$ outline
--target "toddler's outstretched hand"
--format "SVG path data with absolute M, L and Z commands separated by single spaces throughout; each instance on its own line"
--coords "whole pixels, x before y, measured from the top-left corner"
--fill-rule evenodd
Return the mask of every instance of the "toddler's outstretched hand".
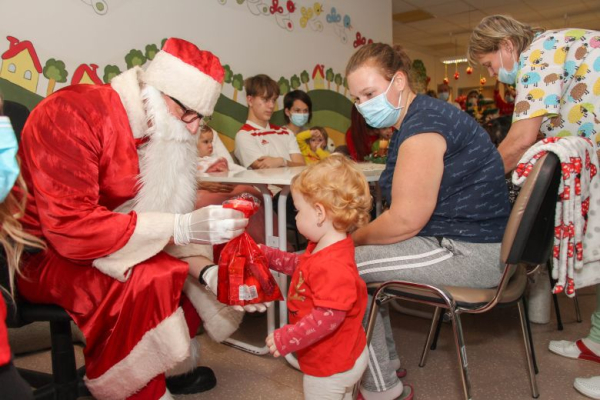
M 270 333 L 267 337 L 265 341 L 266 341 L 266 344 L 269 349 L 270 353 L 276 358 L 280 356 L 280 354 L 278 350 L 277 349 L 274 339 L 274 333 Z

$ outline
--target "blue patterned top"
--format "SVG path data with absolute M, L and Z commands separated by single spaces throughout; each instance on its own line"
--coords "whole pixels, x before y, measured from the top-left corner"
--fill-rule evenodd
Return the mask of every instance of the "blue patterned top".
M 504 169 L 501 157 L 489 138 L 488 134 L 472 117 L 450 104 L 428 96 L 417 95 L 409 107 L 400 129 L 394 132 L 390 143 L 387 163 L 379 181 L 383 195 L 388 203 L 392 203 L 391 192 L 393 175 L 399 148 L 406 139 L 421 133 L 435 132 L 440 134 L 446 139 L 447 149 L 444 155 L 444 170 L 436 206 L 430 220 L 417 236 L 440 236 L 467 242 L 484 243 L 501 242 L 510 211 L 507 188 L 504 177 Z

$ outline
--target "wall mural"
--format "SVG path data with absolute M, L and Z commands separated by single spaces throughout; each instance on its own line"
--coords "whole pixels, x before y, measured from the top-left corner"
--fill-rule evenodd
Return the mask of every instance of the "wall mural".
M 35 46 L 31 41 L 8 35 L 4 44 L 0 39 L 0 89 L 6 98 L 21 103 L 32 109 L 45 97 L 53 93 L 58 83 L 62 87 L 69 84 L 107 84 L 113 77 L 134 66 L 142 66 L 154 58 L 166 39 L 158 43 L 147 44 L 143 49 L 131 49 L 124 57 L 124 67 L 112 63 L 101 67 L 95 63 L 82 63 L 70 71 L 60 56 L 56 55 L 42 63 L 36 53 Z M 317 64 L 309 68 L 303 69 L 290 76 L 272 77 L 277 81 L 281 91 L 280 104 L 284 95 L 292 90 L 300 89 L 308 93 L 314 104 L 312 125 L 326 126 L 337 145 L 345 143 L 344 133 L 350 125 L 349 117 L 352 104 L 349 98 L 347 82 L 343 73 L 323 64 Z M 338 11 L 334 6 L 326 13 L 321 2 L 314 2 L 312 6 L 298 8 L 294 1 L 264 0 L 234 0 L 238 7 L 245 6 L 253 17 L 268 17 L 284 30 L 291 32 L 295 29 L 310 29 L 316 32 L 327 32 L 335 34 L 343 45 L 351 45 L 356 48 L 372 41 L 356 31 L 355 40 L 348 42 L 349 32 L 353 29 L 350 16 Z M 244 76 L 242 72 L 229 65 L 224 65 L 225 71 L 224 85 L 231 85 L 233 90 L 231 98 L 221 94 L 210 125 L 221 133 L 228 148 L 233 147 L 233 138 L 247 118 L 247 108 L 242 97 Z M 80 0 L 85 4 L 89 5 L 98 16 L 106 15 L 109 7 L 106 0 Z M 283 112 L 280 108 L 273 116 L 272 123 L 284 125 Z M 226 5 L 229 0 L 216 0 L 222 5 Z M 46 80 L 46 90 L 40 84 L 40 80 Z

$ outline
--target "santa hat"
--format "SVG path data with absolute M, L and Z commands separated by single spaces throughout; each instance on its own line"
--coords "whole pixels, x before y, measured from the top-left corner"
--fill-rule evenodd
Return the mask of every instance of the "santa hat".
M 208 51 L 203 51 L 190 42 L 177 38 L 169 38 L 165 43 L 162 50 L 158 52 L 144 73 L 143 81 L 167 95 L 172 97 L 204 116 L 211 115 L 220 93 L 224 75 L 224 71 L 218 58 Z

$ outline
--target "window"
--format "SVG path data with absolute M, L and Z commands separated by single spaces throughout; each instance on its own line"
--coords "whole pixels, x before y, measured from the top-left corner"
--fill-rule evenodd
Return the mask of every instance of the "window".
M 24 79 L 29 80 L 33 79 L 32 78 L 32 74 L 30 70 L 26 70 L 24 74 Z
M 12 64 L 9 64 L 8 69 L 9 72 L 14 73 L 16 72 L 16 67 L 14 63 L 10 63 Z

